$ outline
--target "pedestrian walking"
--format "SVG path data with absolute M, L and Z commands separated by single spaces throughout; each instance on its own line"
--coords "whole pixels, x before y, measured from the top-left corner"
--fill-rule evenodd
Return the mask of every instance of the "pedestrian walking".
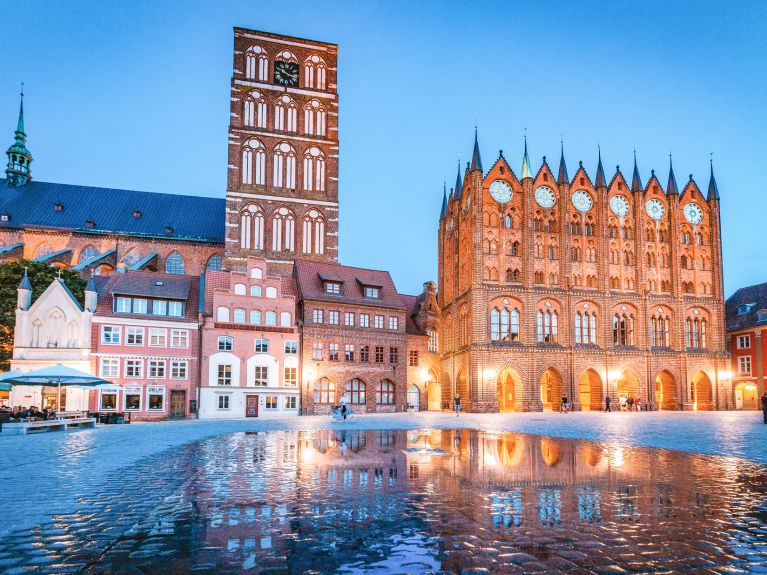
M 764 420 L 764 424 L 767 424 L 767 391 L 765 391 L 762 396 L 761 399 L 761 405 L 763 413 Z
M 631 412 L 633 411 L 633 408 L 635 401 L 633 397 L 629 397 L 627 400 L 628 411 Z
M 454 400 L 454 408 L 456 412 L 456 416 L 459 417 L 461 409 L 461 399 L 460 394 L 456 393 Z
M 605 407 L 606 405 L 604 412 L 611 412 L 611 398 L 609 395 L 605 397 Z
M 639 412 L 642 410 L 641 398 L 637 397 L 635 401 L 636 411 Z

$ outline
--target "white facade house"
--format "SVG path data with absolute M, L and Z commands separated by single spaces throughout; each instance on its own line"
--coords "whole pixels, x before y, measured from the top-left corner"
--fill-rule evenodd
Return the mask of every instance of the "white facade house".
M 32 288 L 26 273 L 18 289 L 13 355 L 10 369 L 25 372 L 60 364 L 92 374 L 90 357 L 91 347 L 91 326 L 96 303 L 96 294 L 93 280 L 88 283 L 85 295 L 85 308 L 80 304 L 61 279 L 56 278 L 32 305 Z M 14 385 L 9 400 L 12 406 L 30 406 L 55 408 L 58 391 L 55 387 L 25 386 Z M 89 389 L 66 386 L 61 388 L 61 410 L 88 410 Z

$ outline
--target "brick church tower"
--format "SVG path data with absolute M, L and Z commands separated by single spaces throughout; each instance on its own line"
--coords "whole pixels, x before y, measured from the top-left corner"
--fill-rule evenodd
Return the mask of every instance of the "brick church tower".
M 289 276 L 295 258 L 338 261 L 338 132 L 337 45 L 239 28 L 234 28 L 234 61 L 231 87 L 226 214 L 225 255 L 228 269 L 237 269 L 244 266 L 249 255 L 267 258 L 273 273 Z
M 632 178 L 627 181 L 618 167 L 610 180 L 606 179 L 600 152 L 593 180 L 581 164 L 570 179 L 563 152 L 555 174 L 544 158 L 536 172 L 531 168 L 526 141 L 519 177 L 501 153 L 490 169 L 484 172 L 476 136 L 472 161 L 457 177 L 454 190 L 444 196 L 439 226 L 439 305 L 442 311 L 442 349 L 441 388 L 443 401 L 458 393 L 467 411 L 532 411 L 557 409 L 564 396 L 579 410 L 603 409 L 605 396 L 610 396 L 616 406 L 627 398 L 638 398 L 652 410 L 695 410 L 726 409 L 732 406 L 732 383 L 727 360 L 724 321 L 719 194 L 712 168 L 707 194 L 691 179 L 680 189 L 671 164 L 665 189 L 654 172 L 643 186 L 635 158 Z

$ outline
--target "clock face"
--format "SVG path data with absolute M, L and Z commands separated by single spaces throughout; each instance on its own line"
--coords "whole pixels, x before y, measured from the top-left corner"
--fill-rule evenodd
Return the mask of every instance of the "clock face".
M 613 213 L 620 218 L 624 217 L 628 214 L 630 209 L 630 205 L 627 199 L 623 195 L 617 194 L 612 196 L 609 202 L 609 205 Z
M 274 79 L 275 83 L 287 86 L 296 86 L 298 83 L 299 69 L 297 63 L 280 61 L 275 61 L 274 66 Z
M 683 208 L 683 213 L 687 221 L 692 224 L 696 225 L 701 223 L 703 219 L 702 209 L 695 203 L 689 203 Z
M 646 212 L 652 219 L 657 221 L 663 218 L 665 212 L 665 208 L 663 204 L 658 200 L 653 198 L 647 201 L 646 206 Z
M 534 195 L 536 202 L 543 208 L 548 209 L 553 207 L 556 202 L 556 198 L 555 194 L 552 189 L 546 186 L 540 186 L 535 190 Z
M 507 182 L 500 180 L 496 180 L 490 184 L 490 193 L 493 198 L 496 201 L 503 204 L 509 202 L 512 197 L 512 190 L 510 186 Z
M 590 210 L 593 206 L 593 200 L 589 193 L 583 190 L 576 190 L 572 195 L 572 203 L 574 207 L 578 210 L 582 212 L 586 212 Z

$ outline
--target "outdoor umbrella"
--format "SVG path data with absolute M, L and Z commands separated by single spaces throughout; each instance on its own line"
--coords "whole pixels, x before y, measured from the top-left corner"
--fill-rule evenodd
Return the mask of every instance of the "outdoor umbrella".
M 40 386 L 52 386 L 57 387 L 57 411 L 59 411 L 61 390 L 61 386 L 93 387 L 104 384 L 108 384 L 111 382 L 82 371 L 60 364 L 21 374 L 10 376 L 3 376 L 0 382 L 15 385 Z
M 12 378 L 23 374 L 18 370 L 11 370 L 0 374 L 0 391 L 9 391 L 12 389 L 12 385 L 10 383 L 6 383 L 4 380 Z

